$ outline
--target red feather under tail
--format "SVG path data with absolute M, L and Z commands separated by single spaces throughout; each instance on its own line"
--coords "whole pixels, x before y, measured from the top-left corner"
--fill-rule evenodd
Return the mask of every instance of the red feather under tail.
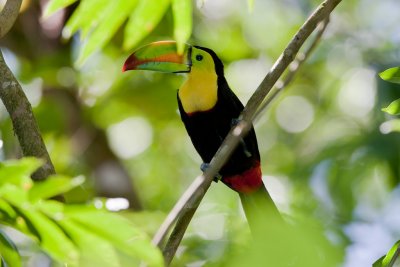
M 243 173 L 227 177 L 222 177 L 222 182 L 235 191 L 242 193 L 249 194 L 256 191 L 263 186 L 261 169 L 260 166 L 260 162 L 256 161 L 252 167 L 248 170 L 244 171 Z

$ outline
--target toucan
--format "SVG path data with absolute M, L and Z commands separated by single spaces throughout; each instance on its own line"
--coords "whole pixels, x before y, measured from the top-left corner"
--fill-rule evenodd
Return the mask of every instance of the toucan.
M 224 76 L 224 65 L 213 50 L 199 46 L 186 44 L 183 53 L 177 53 L 177 44 L 173 41 L 159 41 L 141 47 L 128 57 L 123 66 L 122 70 L 147 70 L 171 73 L 187 73 L 187 78 L 179 89 L 177 94 L 178 106 L 181 118 L 193 144 L 203 161 L 201 168 L 204 171 L 232 127 L 238 123 L 239 117 L 244 107 L 242 103 L 230 88 Z M 230 158 L 220 171 L 218 176 L 221 181 L 234 191 L 238 192 L 247 218 L 251 228 L 256 228 L 256 222 L 266 219 L 279 218 L 279 214 L 263 183 L 260 165 L 260 155 L 255 132 L 253 126 L 249 133 L 242 139 Z

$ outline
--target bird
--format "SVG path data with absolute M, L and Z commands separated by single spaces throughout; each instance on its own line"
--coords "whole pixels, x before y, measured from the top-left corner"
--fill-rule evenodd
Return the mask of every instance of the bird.
M 180 117 L 195 148 L 203 161 L 200 168 L 204 171 L 217 151 L 232 127 L 239 123 L 241 111 L 245 108 L 239 99 L 230 88 L 224 74 L 224 66 L 221 60 L 213 50 L 201 46 L 185 44 L 183 53 L 177 53 L 177 43 L 173 41 L 157 41 L 144 46 L 138 49 L 127 58 L 122 68 L 123 72 L 130 70 L 147 70 L 168 73 L 185 73 L 187 77 L 177 92 L 177 99 Z M 262 180 L 260 157 L 257 140 L 253 125 L 248 134 L 242 138 L 230 158 L 220 170 L 215 180 L 219 180 L 239 194 L 244 211 L 252 232 L 263 228 L 262 221 L 269 220 L 281 221 L 281 217 Z

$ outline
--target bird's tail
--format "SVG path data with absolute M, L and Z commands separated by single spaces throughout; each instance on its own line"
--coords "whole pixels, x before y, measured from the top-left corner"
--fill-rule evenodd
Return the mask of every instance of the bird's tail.
M 248 222 L 251 230 L 253 234 L 257 234 L 261 232 L 265 232 L 269 227 L 265 227 L 268 225 L 273 225 L 277 227 L 283 226 L 284 222 L 282 217 L 274 203 L 269 193 L 263 184 L 256 191 L 249 193 L 239 193 L 243 208 Z

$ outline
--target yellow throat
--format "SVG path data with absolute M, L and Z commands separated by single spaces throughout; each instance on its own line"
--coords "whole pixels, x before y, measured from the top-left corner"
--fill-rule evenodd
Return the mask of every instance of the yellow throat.
M 207 111 L 213 108 L 217 102 L 218 99 L 217 94 L 217 76 L 215 71 L 210 71 L 206 69 L 201 69 L 193 68 L 189 74 L 187 79 L 184 83 L 180 88 L 178 94 L 184 110 L 187 113 L 192 113 L 196 112 Z

